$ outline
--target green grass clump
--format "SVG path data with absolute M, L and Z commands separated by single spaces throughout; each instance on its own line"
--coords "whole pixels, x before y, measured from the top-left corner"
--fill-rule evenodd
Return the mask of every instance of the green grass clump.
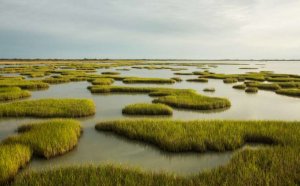
M 300 83 L 294 82 L 279 82 L 275 83 L 277 84 L 282 88 L 300 88 Z
M 34 154 L 42 157 L 49 158 L 66 153 L 72 149 L 77 145 L 81 132 L 81 127 L 79 122 L 75 120 L 65 119 L 57 119 L 41 122 L 24 125 L 18 128 L 19 135 L 11 136 L 4 140 L 4 144 L 20 144 L 28 146 L 32 149 Z
M 83 117 L 93 115 L 95 114 L 95 106 L 93 101 L 86 99 L 41 99 L 37 100 L 33 100 L 16 102 L 0 104 L 0 117 Z
M 185 109 L 200 110 L 205 110 L 222 109 L 230 107 L 231 105 L 230 101 L 226 98 L 210 97 L 198 94 L 194 90 L 188 89 L 181 89 L 161 88 L 139 87 L 115 86 L 91 86 L 89 88 L 92 93 L 147 93 L 151 96 L 155 96 L 159 97 L 155 99 L 154 98 L 153 103 L 160 103 L 168 105 L 172 107 Z
M 55 76 L 47 78 L 46 78 L 42 80 L 43 82 L 51 84 L 55 84 L 66 83 L 71 81 L 70 79 L 62 76 Z
M 122 113 L 124 114 L 133 115 L 172 115 L 173 113 L 173 112 L 172 108 L 166 105 L 162 104 L 158 104 L 142 103 L 136 103 L 138 104 L 133 104 L 129 105 L 122 109 Z
M 172 107 L 185 109 L 200 110 L 210 110 L 227 108 L 231 106 L 230 101 L 224 98 L 212 97 L 205 96 L 194 93 L 182 92 L 180 93 L 176 93 L 165 96 L 162 96 L 157 98 L 152 101 L 155 103 L 162 103 L 168 105 Z M 160 92 L 163 93 L 165 92 Z
M 288 145 L 295 145 L 300 144 L 298 137 L 300 137 L 300 122 L 267 121 L 255 121 L 207 120 L 183 121 L 156 119 L 129 119 L 127 120 L 120 120 L 100 122 L 96 125 L 96 129 L 100 131 L 110 131 L 132 139 L 145 141 L 155 145 L 164 150 L 175 152 L 194 151 L 198 152 L 211 151 L 220 151 L 233 150 L 241 147 L 246 143 L 256 143 L 275 144 L 283 146 Z
M 268 80 L 266 81 L 275 82 L 300 82 L 300 78 L 286 77 L 270 77 L 266 79 Z
M 239 82 L 238 81 L 238 79 L 234 78 L 227 78 L 223 80 L 223 82 L 228 84 L 233 83 Z
M 246 85 L 244 84 L 237 84 L 239 85 L 234 85 L 233 88 L 235 89 L 239 89 L 243 90 L 246 89 Z
M 93 85 L 112 85 L 110 84 L 114 83 L 114 79 L 110 78 L 96 78 L 98 79 L 94 79 L 92 82 Z
M 278 94 L 289 96 L 296 97 L 300 97 L 300 89 L 280 89 L 275 92 Z
M 20 168 L 24 167 L 31 158 L 32 154 L 31 149 L 27 146 L 22 145 L 18 144 L 0 144 L 0 185 L 4 185 L 15 176 Z
M 258 92 L 258 88 L 254 87 L 249 87 L 245 89 L 245 92 L 248 93 L 257 93 Z
M 194 82 L 198 82 L 207 83 L 208 81 L 208 79 L 206 78 L 197 78 L 195 79 L 188 79 L 185 81 Z
M 100 74 L 107 75 L 120 75 L 120 73 L 118 72 L 103 72 Z
M 0 87 L 0 101 L 16 100 L 17 99 L 29 97 L 31 96 L 31 93 L 29 91 L 23 90 L 18 87 Z
M 259 89 L 266 90 L 270 90 L 274 91 L 279 89 L 281 88 L 278 84 L 274 83 L 263 83 L 255 82 L 251 82 L 246 84 L 248 85 L 246 86 L 251 87 L 255 87 Z
M 156 78 L 141 78 L 135 77 L 137 78 L 127 78 L 123 79 L 123 82 L 126 83 L 148 83 L 163 84 L 171 84 L 176 82 L 176 81 L 172 79 Z
M 4 80 L 0 80 L 0 87 L 19 87 L 23 89 L 35 90 L 36 89 L 44 89 L 49 88 L 49 84 L 40 81 L 30 80 L 22 80 L 10 79 L 6 79 Z

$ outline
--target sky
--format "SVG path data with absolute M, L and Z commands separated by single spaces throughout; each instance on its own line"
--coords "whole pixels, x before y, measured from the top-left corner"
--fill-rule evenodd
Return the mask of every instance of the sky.
M 153 0 L 149 1 L 139 0 L 0 0 L 0 58 L 117 58 L 136 59 L 140 58 L 163 59 L 300 59 L 300 0 Z

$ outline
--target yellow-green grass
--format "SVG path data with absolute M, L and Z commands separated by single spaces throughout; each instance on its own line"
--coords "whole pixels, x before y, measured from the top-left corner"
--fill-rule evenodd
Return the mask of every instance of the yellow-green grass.
M 20 80 L 12 79 L 14 80 L 6 79 L 4 80 L 0 80 L 0 87 L 19 87 L 23 89 L 35 90 L 36 89 L 44 89 L 49 88 L 49 84 L 40 81 L 30 80 Z
M 222 121 L 218 120 L 212 121 L 191 121 L 187 122 L 181 121 L 159 120 L 135 120 L 132 123 L 127 120 L 122 121 L 106 122 L 99 124 L 102 131 L 105 124 L 105 130 L 113 130 L 121 135 L 129 134 L 127 137 L 134 139 L 142 139 L 152 143 L 156 141 L 164 141 L 167 146 L 177 146 L 177 144 L 195 149 L 199 149 L 206 144 L 220 144 L 220 149 L 224 149 L 221 144 L 233 144 L 233 147 L 239 147 L 246 142 L 272 143 L 277 145 L 273 147 L 261 148 L 257 150 L 248 150 L 238 151 L 233 157 L 228 164 L 208 171 L 185 177 L 172 174 L 147 172 L 134 168 L 109 165 L 99 166 L 91 165 L 60 168 L 50 170 L 25 172 L 17 177 L 13 185 L 47 185 L 51 186 L 62 185 L 129 185 L 143 185 L 147 186 L 156 185 L 171 185 L 175 186 L 188 185 L 201 185 L 205 186 L 234 185 L 242 186 L 247 185 L 299 185 L 299 179 L 300 154 L 299 142 L 300 136 L 299 132 L 300 122 L 268 121 Z
M 168 105 L 172 107 L 185 109 L 198 110 L 209 110 L 220 109 L 229 108 L 231 105 L 230 101 L 227 98 L 210 97 L 198 94 L 192 91 L 189 93 L 190 92 L 185 92 L 170 94 L 166 96 L 161 96 L 153 100 L 153 103 L 162 103 Z M 159 93 L 164 94 L 164 91 Z
M 276 84 L 277 84 L 282 88 L 300 88 L 300 83 L 296 82 L 276 82 Z
M 124 120 L 107 121 L 101 122 L 96 125 L 96 129 L 100 131 L 110 131 L 115 133 L 132 139 L 145 141 L 153 144 L 164 150 L 176 152 L 191 151 L 201 152 L 208 151 L 220 151 L 233 150 L 239 148 L 247 143 L 259 143 L 274 144 L 282 146 L 289 145 L 296 145 L 300 143 L 299 137 L 300 135 L 300 122 L 268 121 L 245 121 L 223 120 L 206 120 L 184 121 L 157 119 L 130 119 Z
M 96 80 L 95 78 L 92 82 L 93 85 L 110 85 L 114 83 L 114 79 L 110 78 L 97 78 Z
M 158 78 L 143 78 L 139 77 L 141 78 L 135 77 L 137 78 L 127 78 L 123 79 L 123 83 L 148 83 L 163 84 L 171 84 L 176 82 L 176 81 L 172 79 Z
M 278 94 L 289 96 L 296 97 L 300 97 L 300 89 L 280 89 L 275 92 Z
M 56 76 L 52 77 L 49 77 L 42 80 L 43 82 L 51 84 L 55 84 L 66 83 L 71 81 L 69 78 L 61 76 Z
M 20 144 L 25 145 L 31 148 L 34 155 L 41 156 L 41 157 L 50 158 L 59 155 L 63 154 L 71 150 L 77 145 L 81 132 L 81 127 L 79 121 L 68 119 L 54 119 L 46 121 L 33 123 L 21 126 L 18 129 L 19 134 L 7 138 L 2 142 L 5 144 Z
M 93 101 L 88 99 L 40 99 L 38 100 L 33 100 L 14 102 L 10 103 L 0 104 L 0 117 L 39 117 L 44 118 L 49 117 L 83 117 L 93 115 L 95 114 L 95 105 Z
M 115 86 L 91 86 L 89 88 L 92 93 L 147 93 L 151 96 L 156 96 L 159 97 L 153 100 L 154 103 L 160 103 L 168 105 L 172 107 L 185 109 L 198 110 L 207 110 L 220 109 L 229 108 L 231 105 L 230 101 L 226 98 L 210 97 L 198 94 L 197 94 L 195 90 L 187 89 L 181 89 L 161 88 L 139 87 Z
M 194 79 L 188 79 L 185 81 L 192 82 L 196 82 L 207 83 L 208 81 L 208 79 L 206 78 L 196 78 Z
M 248 93 L 257 93 L 258 92 L 258 88 L 256 87 L 249 87 L 245 89 L 245 92 Z
M 27 146 L 22 145 L 18 144 L 0 144 L 0 185 L 8 185 L 8 181 L 9 181 L 14 178 L 20 168 L 24 167 L 30 160 L 32 155 L 31 149 Z
M 234 85 L 233 88 L 235 89 L 239 89 L 243 90 L 246 89 L 246 85 L 244 84 L 237 84 L 239 85 Z
M 141 103 L 140 103 L 138 103 L 134 104 L 128 105 L 122 109 L 122 113 L 124 114 L 133 115 L 172 115 L 173 113 L 173 112 L 172 108 L 166 105 L 162 104 Z
M 223 80 L 223 82 L 228 84 L 233 83 L 239 82 L 238 81 L 238 79 L 234 78 L 227 78 Z
M 300 82 L 300 78 L 286 77 L 270 77 L 266 79 L 268 80 L 266 81 L 275 82 Z
M 0 101 L 5 101 L 14 100 L 22 98 L 30 97 L 31 95 L 31 93 L 30 92 L 26 90 L 22 90 L 21 88 L 17 87 L 0 87 Z
M 281 88 L 280 85 L 279 85 L 275 83 L 266 83 L 254 82 L 251 82 L 247 83 L 247 86 L 250 87 L 255 87 L 259 89 L 266 90 L 270 90 L 274 91 L 279 89 Z

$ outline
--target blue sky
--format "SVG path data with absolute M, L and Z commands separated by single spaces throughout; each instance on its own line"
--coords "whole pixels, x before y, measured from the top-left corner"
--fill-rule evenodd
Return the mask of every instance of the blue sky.
M 0 0 L 0 58 L 143 58 L 171 58 L 204 59 L 239 58 L 247 59 L 274 58 L 300 58 L 300 0 L 294 0 L 155 0 L 149 1 L 135 0 L 8 0 Z

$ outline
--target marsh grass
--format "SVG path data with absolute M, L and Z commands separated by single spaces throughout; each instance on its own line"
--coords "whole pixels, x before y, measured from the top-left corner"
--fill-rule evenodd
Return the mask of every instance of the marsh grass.
M 251 143 L 274 144 L 281 146 L 292 145 L 296 145 L 300 143 L 298 138 L 300 135 L 299 122 L 267 121 L 247 121 L 215 120 L 175 121 L 177 120 L 149 119 L 130 119 L 126 120 L 105 121 L 99 123 L 94 127 L 100 131 L 110 131 L 122 136 L 127 137 L 131 139 L 144 141 L 155 145 L 164 150 L 175 152 L 194 151 L 198 152 L 211 151 L 224 151 L 238 149 L 246 143 Z
M 49 77 L 42 80 L 43 82 L 51 84 L 54 84 L 67 83 L 71 81 L 69 78 L 61 76 L 52 76 L 54 77 Z
M 150 120 L 125 120 L 102 122 L 96 125 L 97 130 L 106 130 L 114 132 L 132 139 L 142 140 L 157 145 L 161 148 L 179 151 L 186 150 L 204 151 L 209 150 L 223 151 L 238 148 L 247 142 L 254 142 L 272 144 L 277 146 L 268 148 L 264 148 L 256 150 L 248 150 L 238 151 L 233 157 L 228 164 L 214 169 L 186 177 L 160 172 L 161 173 L 146 172 L 138 169 L 121 166 L 107 165 L 94 166 L 96 165 L 75 166 L 42 171 L 36 172 L 32 171 L 23 173 L 16 178 L 14 185 L 47 185 L 51 186 L 62 185 L 143 185 L 147 186 L 154 185 L 171 185 L 175 186 L 188 185 L 209 185 L 213 186 L 226 185 L 295 185 L 299 184 L 299 170 L 300 162 L 299 155 L 300 151 L 299 144 L 300 135 L 299 131 L 300 123 L 296 122 L 272 121 L 230 121 L 214 120 L 192 121 Z
M 31 93 L 28 91 L 20 89 L 22 88 L 16 87 L 0 87 L 0 101 L 6 101 L 19 99 L 29 97 L 31 96 Z
M 19 87 L 23 89 L 35 90 L 38 89 L 44 89 L 49 88 L 49 85 L 46 83 L 40 81 L 30 80 L 24 80 L 8 79 L 2 80 L 4 79 L 0 80 L 0 87 Z
M 207 83 L 208 81 L 208 79 L 206 78 L 196 78 L 194 79 L 188 79 L 185 81 L 192 82 L 196 82 Z
M 300 97 L 300 89 L 280 89 L 275 92 L 278 94 L 289 96 L 296 97 Z
M 95 78 L 92 82 L 93 85 L 110 85 L 114 83 L 114 79 L 110 78 L 97 78 L 96 80 Z
M 8 144 L 21 144 L 30 147 L 35 155 L 44 157 L 49 158 L 66 153 L 72 149 L 77 145 L 81 132 L 81 127 L 79 122 L 75 120 L 65 119 L 53 119 L 55 120 L 50 120 L 42 122 L 38 122 L 25 125 L 18 128 L 19 134 L 9 137 L 2 142 Z
M 143 78 L 139 77 L 141 78 L 135 77 L 137 78 L 127 78 L 123 79 L 123 83 L 147 83 L 162 84 L 172 84 L 176 82 L 176 81 L 172 79 L 156 78 Z
M 27 146 L 22 145 L 18 144 L 0 144 L 0 185 L 8 185 L 8 181 L 9 181 L 14 178 L 20 168 L 24 167 L 30 160 L 32 155 L 31 149 Z
M 300 82 L 300 78 L 286 77 L 269 77 L 268 76 L 267 81 L 274 82 Z
M 246 89 L 246 85 L 244 84 L 237 84 L 239 85 L 234 85 L 233 88 L 235 89 L 239 89 L 243 90 Z
M 223 80 L 224 83 L 229 84 L 238 82 L 238 79 L 236 78 L 227 78 Z
M 162 104 L 158 104 L 142 103 L 135 103 L 137 104 L 133 104 L 129 105 L 122 109 L 122 113 L 124 114 L 133 115 L 172 115 L 173 113 L 173 112 L 172 108 L 166 105 Z
M 93 101 L 88 99 L 40 99 L 38 100 L 34 100 L 14 102 L 10 103 L 0 104 L 0 117 L 83 117 L 93 115 L 95 114 L 95 105 Z
M 249 87 L 245 89 L 245 92 L 248 93 L 257 93 L 258 92 L 258 88 L 256 87 Z
M 250 87 L 255 87 L 259 89 L 266 90 L 270 90 L 275 91 L 281 88 L 280 85 L 273 83 L 265 83 L 255 82 L 254 82 L 247 83 L 247 86 Z
M 147 93 L 151 96 L 159 97 L 155 99 L 154 98 L 153 103 L 160 103 L 168 105 L 172 107 L 185 109 L 198 110 L 209 110 L 227 108 L 231 106 L 231 104 L 229 100 L 225 98 L 211 97 L 206 96 L 198 94 L 194 90 L 188 89 L 183 89 L 161 88 L 139 87 L 115 86 L 92 86 L 88 89 L 93 93 Z

